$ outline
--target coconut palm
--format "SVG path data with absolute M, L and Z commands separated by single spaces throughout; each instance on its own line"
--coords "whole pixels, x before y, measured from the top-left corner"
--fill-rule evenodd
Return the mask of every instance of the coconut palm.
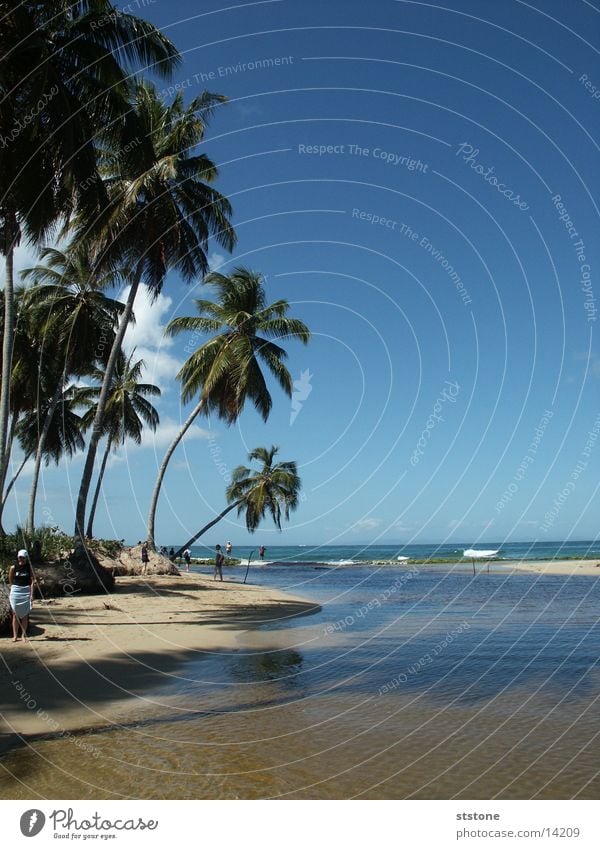
M 156 385 L 139 382 L 144 366 L 144 360 L 133 362 L 134 350 L 127 359 L 122 352 L 119 356 L 111 384 L 111 390 L 106 406 L 103 428 L 106 444 L 88 520 L 86 535 L 90 539 L 93 534 L 93 524 L 98 500 L 109 454 L 123 444 L 126 439 L 131 439 L 137 444 L 141 443 L 144 425 L 155 431 L 159 423 L 159 414 L 152 404 L 147 400 L 146 396 L 158 396 L 162 393 Z M 101 390 L 99 386 L 80 389 L 77 396 L 78 402 L 88 404 L 98 398 Z M 84 430 L 92 424 L 95 416 L 95 407 L 90 407 L 83 417 Z M 105 371 L 98 369 L 90 375 L 101 384 Z
M 216 300 L 196 300 L 197 316 L 176 318 L 169 323 L 165 332 L 173 336 L 180 333 L 201 334 L 218 333 L 191 355 L 177 375 L 182 384 L 182 399 L 184 403 L 197 396 L 197 403 L 168 449 L 160 467 L 150 506 L 147 527 L 147 540 L 154 545 L 156 511 L 162 482 L 170 459 L 177 446 L 199 413 L 215 413 L 230 424 L 237 420 L 247 400 L 251 400 L 265 421 L 268 417 L 273 402 L 260 365 L 265 366 L 288 396 L 292 394 L 293 379 L 283 361 L 287 355 L 283 348 L 274 343 L 272 339 L 297 339 L 307 344 L 311 332 L 301 320 L 287 317 L 289 306 L 287 300 L 279 300 L 267 305 L 262 275 L 239 266 L 228 276 L 213 271 L 205 277 L 204 283 L 215 291 Z
M 142 139 L 144 143 L 133 148 L 125 144 L 104 153 L 104 174 L 111 198 L 111 211 L 103 243 L 104 256 L 107 261 L 127 263 L 130 288 L 126 304 L 108 361 L 104 381 L 98 401 L 76 507 L 75 536 L 81 541 L 88 493 L 113 371 L 132 312 L 139 284 L 146 284 L 154 298 L 160 293 L 167 271 L 173 269 L 179 272 L 185 281 L 192 281 L 208 269 L 206 253 L 210 236 L 227 249 L 233 248 L 235 236 L 229 221 L 231 210 L 229 202 L 210 185 L 217 177 L 217 168 L 205 154 L 196 152 L 214 107 L 224 101 L 223 97 L 205 92 L 185 107 L 179 94 L 169 107 L 163 103 L 152 85 L 140 81 L 136 87 L 126 129 L 126 137 Z
M 114 338 L 118 317 L 124 308 L 122 303 L 105 295 L 103 289 L 113 286 L 114 276 L 111 270 L 96 269 L 89 250 L 81 247 L 69 251 L 63 251 L 53 248 L 45 248 L 41 253 L 42 264 L 25 270 L 22 277 L 36 284 L 24 293 L 24 306 L 30 313 L 30 323 L 34 326 L 42 347 L 41 354 L 42 361 L 53 360 L 56 364 L 55 386 L 49 388 L 51 401 L 45 406 L 46 414 L 44 420 L 38 416 L 38 438 L 26 529 L 33 534 L 37 484 L 50 423 L 68 380 L 72 377 L 87 373 L 100 361 L 106 361 Z
M 112 140 L 128 109 L 129 69 L 149 66 L 162 76 L 168 76 L 181 59 L 174 46 L 156 27 L 131 14 L 125 14 L 106 0 L 83 0 L 74 4 L 58 0 L 10 2 L 0 0 L 0 209 L 0 252 L 5 258 L 5 301 L 0 390 L 0 480 L 4 479 L 8 460 L 7 441 L 14 322 L 13 269 L 14 251 L 24 233 L 34 244 L 44 240 L 57 222 L 67 222 L 73 210 L 78 209 L 92 221 L 106 208 L 105 186 L 98 173 L 96 139 Z
M 42 362 L 40 355 L 40 341 L 31 322 L 31 311 L 25 307 L 25 290 L 19 286 L 15 292 L 16 319 L 13 338 L 13 348 L 10 395 L 10 417 L 7 438 L 7 456 L 10 457 L 18 421 L 23 414 L 31 412 L 36 409 L 41 383 L 49 376 L 48 361 Z M 2 497 L 0 505 L 0 527 L 5 502 L 15 480 L 29 456 L 27 452 L 25 458 Z M 4 490 L 5 480 L 9 465 L 8 461 L 4 467 L 3 474 L 0 480 L 0 491 Z M 2 324 L 3 310 L 0 315 L 0 328 Z
M 49 465 L 52 460 L 57 466 L 64 456 L 72 456 L 78 451 L 82 451 L 85 445 L 85 441 L 82 434 L 82 418 L 76 411 L 77 404 L 75 387 L 71 386 L 63 390 L 58 404 L 54 408 L 47 434 L 44 451 L 45 464 Z M 24 414 L 16 429 L 16 433 L 22 448 L 26 454 L 32 454 L 36 449 L 39 431 L 38 429 L 40 413 L 44 418 L 50 403 L 47 400 L 41 404 L 42 410 L 37 409 Z
M 238 515 L 244 513 L 247 530 L 252 533 L 257 529 L 266 515 L 270 514 L 276 527 L 280 530 L 282 519 L 289 520 L 290 512 L 298 508 L 301 480 L 297 472 L 297 465 L 294 461 L 274 463 L 274 459 L 279 449 L 275 445 L 269 449 L 259 446 L 248 454 L 249 461 L 258 460 L 263 464 L 259 471 L 243 466 L 237 467 L 232 474 L 232 480 L 226 491 L 226 498 L 229 504 L 217 517 L 208 523 L 182 546 L 174 557 L 178 557 L 208 530 L 220 521 L 223 517 L 237 507 Z

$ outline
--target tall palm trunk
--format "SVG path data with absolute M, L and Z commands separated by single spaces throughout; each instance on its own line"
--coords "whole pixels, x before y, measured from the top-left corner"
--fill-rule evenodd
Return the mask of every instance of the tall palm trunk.
M 74 535 L 76 548 L 80 551 L 84 546 L 84 529 L 87 500 L 92 478 L 98 443 L 102 435 L 102 427 L 106 403 L 110 394 L 111 384 L 117 359 L 122 347 L 122 342 L 133 312 L 133 306 L 140 282 L 141 270 L 141 265 L 136 271 L 129 294 L 113 344 L 106 368 L 104 379 L 98 400 L 96 412 L 92 426 L 89 446 L 77 500 Z
M 244 498 L 240 498 L 240 499 L 227 507 L 214 519 L 209 522 L 177 551 L 173 559 L 181 556 L 184 550 L 188 548 L 202 535 L 221 520 L 221 519 L 245 500 Z
M 42 460 L 47 439 L 53 418 L 61 398 L 67 377 L 67 365 L 65 367 L 50 403 L 38 441 L 32 483 L 29 500 L 28 515 L 26 529 L 29 534 L 33 534 L 35 527 L 35 505 Z
M 20 474 L 26 463 L 32 455 L 33 452 L 28 452 L 24 457 L 16 472 L 13 476 L 7 487 L 2 499 L 2 507 L 4 506 L 13 487 Z
M 11 417 L 10 425 L 7 438 L 7 451 L 8 459 L 4 469 L 4 473 L 0 481 L 0 492 L 3 492 L 8 470 L 10 457 L 12 453 L 12 448 L 16 426 L 20 415 L 18 411 L 13 411 Z
M 86 535 L 88 538 L 92 538 L 93 534 L 93 524 L 98 501 L 108 458 L 112 447 L 110 438 L 108 438 L 99 474 L 95 492 L 92 503 L 88 520 Z
M 167 467 L 172 455 L 185 434 L 204 406 L 204 401 L 202 398 L 194 409 L 169 447 L 166 452 L 159 470 L 151 500 L 147 522 L 147 542 L 153 549 L 155 546 L 155 519 L 159 496 L 162 484 Z
M 7 471 L 9 455 L 7 439 L 10 410 L 10 385 L 12 369 L 12 359 L 14 343 L 14 328 L 15 324 L 14 305 L 14 244 L 15 238 L 9 233 L 7 240 L 6 260 L 5 265 L 4 314 L 3 342 L 2 347 L 2 370 L 0 384 L 0 481 L 4 481 Z M 2 511 L 3 505 L 0 505 L 0 532 L 3 536 L 5 533 L 2 527 Z

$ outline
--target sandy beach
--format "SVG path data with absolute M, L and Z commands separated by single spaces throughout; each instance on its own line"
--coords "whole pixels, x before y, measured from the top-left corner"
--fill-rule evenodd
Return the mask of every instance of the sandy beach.
M 583 559 L 579 560 L 533 561 L 498 562 L 493 560 L 489 562 L 514 570 L 533 573 L 541 573 L 551 575 L 578 576 L 595 576 L 600 577 L 600 562 L 594 560 Z
M 251 626 L 274 620 L 284 625 L 287 620 L 319 609 L 316 604 L 271 589 L 232 581 L 214 582 L 211 578 L 183 572 L 180 576 L 162 575 L 118 577 L 114 594 L 63 598 L 35 602 L 29 641 L 14 643 L 8 636 L 1 639 L 0 692 L 0 750 L 14 744 L 16 735 L 45 735 L 113 725 L 134 712 L 141 718 L 165 709 L 165 702 L 156 703 L 147 695 L 177 680 L 177 671 L 188 661 L 207 657 L 207 653 L 237 651 L 241 634 Z M 600 576 L 600 564 L 593 560 L 567 560 L 563 561 L 509 562 L 490 561 L 495 568 L 559 576 Z
M 238 637 L 247 628 L 268 621 L 284 622 L 318 609 L 318 605 L 274 590 L 230 581 L 218 582 L 192 573 L 179 576 L 119 576 L 114 593 L 107 595 L 59 598 L 35 603 L 28 641 L 13 643 L 10 637 L 1 638 L 0 695 L 0 750 L 14 744 L 16 735 L 54 734 L 116 723 L 125 710 L 139 705 L 140 715 L 153 707 L 144 694 L 165 684 L 185 662 L 210 652 L 235 650 Z

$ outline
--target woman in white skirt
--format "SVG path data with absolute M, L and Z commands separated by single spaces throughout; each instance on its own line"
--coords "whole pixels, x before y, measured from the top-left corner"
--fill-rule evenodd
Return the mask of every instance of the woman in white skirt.
M 17 555 L 17 565 L 11 567 L 9 571 L 8 582 L 10 586 L 10 603 L 13 613 L 12 619 L 13 637 L 13 642 L 19 641 L 19 628 L 25 641 L 29 614 L 31 610 L 35 577 L 34 572 L 29 560 L 28 553 L 25 549 L 20 549 Z

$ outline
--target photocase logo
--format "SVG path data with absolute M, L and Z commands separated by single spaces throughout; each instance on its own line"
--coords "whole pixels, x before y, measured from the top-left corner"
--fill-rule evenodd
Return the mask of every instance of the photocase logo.
M 39 834 L 44 827 L 46 818 L 43 812 L 38 809 L 30 809 L 23 813 L 20 819 L 20 828 L 23 835 L 29 837 L 33 837 Z
M 312 386 L 310 382 L 313 376 L 308 369 L 301 372 L 299 379 L 294 381 L 293 386 L 293 392 L 291 402 L 290 426 L 293 424 L 301 409 L 304 403 L 312 391 Z

